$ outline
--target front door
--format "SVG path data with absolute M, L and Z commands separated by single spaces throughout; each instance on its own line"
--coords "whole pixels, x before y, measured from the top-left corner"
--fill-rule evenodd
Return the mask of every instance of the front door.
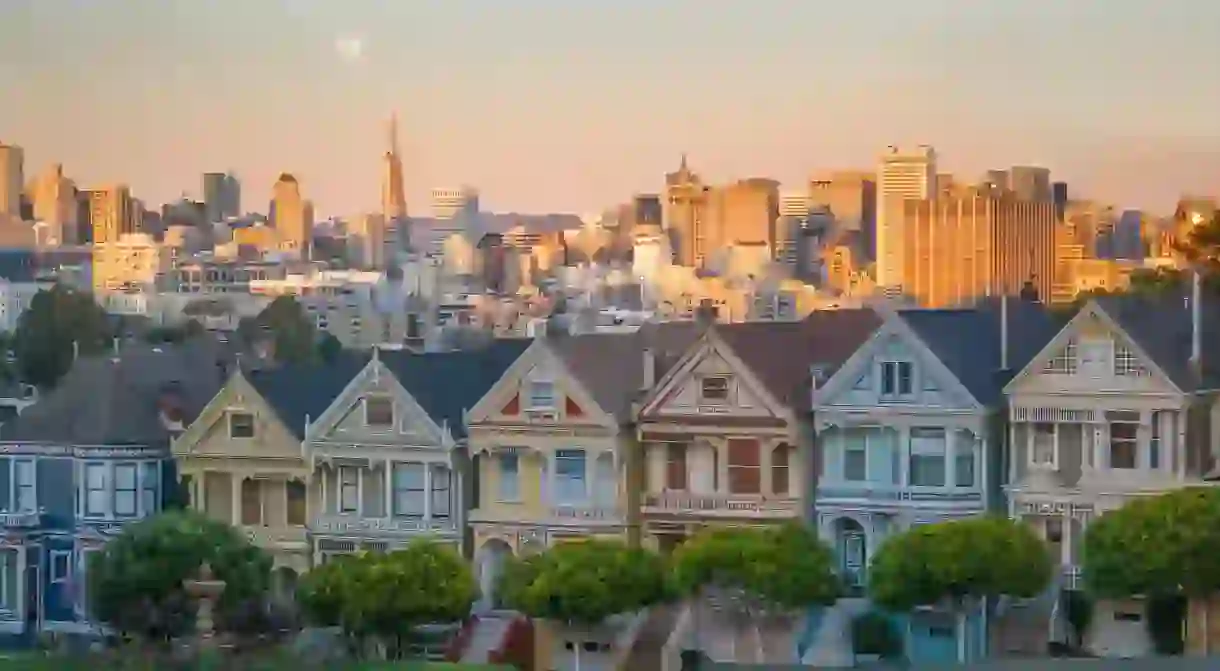
M 839 521 L 837 532 L 837 552 L 839 559 L 839 569 L 845 584 L 854 588 L 860 588 L 864 586 L 867 558 L 866 537 L 863 529 L 857 521 L 846 518 Z

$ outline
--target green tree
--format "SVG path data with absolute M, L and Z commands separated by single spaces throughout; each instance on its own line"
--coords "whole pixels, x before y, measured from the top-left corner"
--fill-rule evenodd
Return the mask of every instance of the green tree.
M 290 296 L 278 296 L 253 321 L 257 331 L 254 337 L 265 333 L 270 337 L 273 345 L 274 358 L 280 362 L 303 363 L 311 361 L 316 357 L 317 332 L 314 324 L 300 303 Z
M 410 543 L 405 549 L 389 553 L 366 553 L 344 558 L 305 575 L 298 590 L 298 597 L 307 616 L 317 624 L 339 625 L 351 639 L 360 643 L 373 639 L 383 644 L 390 658 L 404 657 L 410 639 L 420 625 L 455 622 L 466 617 L 478 595 L 478 588 L 468 563 L 450 546 L 422 539 Z
M 89 355 L 101 352 L 109 345 L 112 335 L 106 314 L 89 293 L 77 291 L 57 284 L 50 289 L 39 291 L 31 301 L 29 308 L 21 315 L 12 341 L 22 379 L 41 388 L 52 388 L 69 370 L 76 354 Z
M 331 363 L 335 361 L 341 353 L 343 348 L 341 342 L 333 335 L 329 333 L 322 333 L 317 344 L 317 355 L 320 360 L 325 363 Z
M 171 511 L 133 523 L 92 558 L 88 570 L 88 592 L 93 615 L 120 632 L 148 639 L 164 639 L 189 632 L 196 612 L 184 588 L 184 582 L 197 576 L 200 566 L 206 562 L 211 566 L 217 578 L 225 581 L 226 587 L 217 607 L 218 626 L 228 628 L 234 620 L 245 617 L 250 608 L 263 603 L 269 584 L 271 559 L 228 525 L 189 511 Z
M 1213 280 L 1220 278 L 1220 212 L 1217 212 L 1210 221 L 1206 221 L 1192 227 L 1190 231 L 1178 245 L 1176 250 L 1184 256 L 1189 262 L 1197 267 L 1207 276 Z
M 966 662 L 965 622 L 969 611 L 985 604 L 986 600 L 1003 596 L 1030 598 L 1044 590 L 1052 578 L 1052 567 L 1047 546 L 1025 525 L 1001 517 L 976 517 L 913 527 L 888 539 L 879 550 L 869 569 L 868 594 L 878 605 L 896 611 L 906 612 L 920 606 L 942 606 L 950 608 L 956 616 L 959 662 Z
M 583 542 L 561 544 L 522 560 L 511 560 L 502 577 L 500 590 L 507 605 L 533 618 L 550 621 L 579 636 L 587 636 L 591 630 L 613 615 L 633 613 L 664 600 L 667 596 L 667 576 L 663 560 L 654 553 L 612 541 L 590 540 Z M 575 669 L 580 670 L 581 644 L 574 647 Z
M 704 531 L 679 547 L 674 554 L 673 579 L 680 594 L 693 599 L 712 598 L 733 610 L 743 623 L 752 623 L 758 646 L 756 652 L 757 662 L 763 662 L 762 637 L 758 622 L 766 615 L 786 616 L 814 605 L 832 604 L 841 592 L 841 585 L 835 573 L 833 556 L 829 548 L 819 540 L 813 530 L 795 523 L 764 528 L 721 528 Z

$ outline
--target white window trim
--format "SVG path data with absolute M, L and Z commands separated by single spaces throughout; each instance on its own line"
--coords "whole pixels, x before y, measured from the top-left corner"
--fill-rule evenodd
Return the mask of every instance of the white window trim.
M 556 450 L 553 457 L 554 466 L 552 478 L 554 485 L 552 495 L 556 504 L 563 505 L 587 505 L 591 497 L 590 466 L 590 450 L 582 447 L 570 447 Z M 576 499 L 560 501 L 557 495 L 558 485 L 560 478 L 558 466 L 560 462 L 559 452 L 580 453 L 584 472 L 581 481 L 583 486 L 581 496 Z M 577 461 L 573 457 L 567 461 Z
M 915 398 L 920 388 L 915 361 L 908 359 L 889 359 L 878 362 L 878 385 L 877 390 L 878 398 L 882 400 L 910 400 Z M 902 393 L 900 389 L 900 363 L 910 365 L 911 376 L 910 392 Z M 885 377 L 885 369 L 886 365 L 893 365 L 895 370 L 893 393 L 885 393 L 884 389 Z
M 40 508 L 39 503 L 38 472 L 38 460 L 32 456 L 28 458 L 12 458 L 9 463 L 10 471 L 9 475 L 10 491 L 9 501 L 5 502 L 8 511 L 17 514 L 38 512 Z M 20 498 L 17 477 L 19 463 L 30 463 L 33 476 L 34 508 L 30 510 L 19 510 Z
M 730 375 L 725 374 L 710 374 L 706 375 L 701 375 L 697 377 L 698 385 L 699 401 L 701 404 L 712 405 L 729 404 L 731 401 L 732 392 Z M 724 398 L 707 397 L 704 392 L 705 388 L 705 382 L 710 379 L 719 379 L 724 380 L 725 386 L 725 394 Z
M 519 453 L 500 453 L 495 455 L 496 483 L 496 493 L 495 501 L 501 503 L 518 503 L 522 501 L 521 494 L 521 457 Z M 504 473 L 504 459 L 507 457 L 512 457 L 516 466 L 514 473 L 515 477 L 514 495 L 510 497 L 505 495 L 505 491 L 502 484 Z
M 139 517 L 140 513 L 140 500 L 142 495 L 141 486 L 141 462 L 134 462 L 125 461 L 121 462 L 114 462 L 110 472 L 111 478 L 109 486 L 111 504 L 110 508 L 114 517 L 127 519 Z M 120 513 L 117 509 L 117 496 L 120 491 L 117 486 L 117 474 L 120 468 L 131 468 L 133 472 L 133 507 L 131 512 Z
M 157 513 L 160 509 L 163 498 L 162 483 L 163 479 L 162 466 L 160 462 L 155 460 L 138 462 L 137 481 L 137 515 L 142 518 Z M 145 504 L 144 492 L 151 489 L 153 493 L 153 509 L 149 510 Z M 150 470 L 152 475 L 151 486 L 147 478 Z
M 854 429 L 861 431 L 864 441 L 864 476 L 861 480 L 849 479 L 847 476 L 847 462 L 846 458 L 849 451 L 848 446 L 848 437 L 845 432 L 842 435 L 843 439 L 841 443 L 842 448 L 841 453 L 841 459 L 840 478 L 842 482 L 855 484 L 869 482 L 870 453 L 868 436 L 871 432 L 868 427 L 851 427 Z
M 257 437 L 257 417 L 255 413 L 242 409 L 234 408 L 226 410 L 226 422 L 228 430 L 227 435 L 228 439 L 233 440 L 251 440 Z M 235 437 L 233 434 L 233 421 L 234 415 L 248 415 L 251 418 L 252 436 L 248 437 Z
M 1040 470 L 1058 470 L 1060 461 L 1060 422 L 1050 422 L 1052 429 L 1052 460 L 1050 464 L 1036 462 L 1035 457 L 1035 449 L 1038 424 L 1044 424 L 1048 422 L 1035 422 L 1029 424 L 1027 435 L 1026 463 L 1029 468 Z
M 528 380 L 526 384 L 526 411 L 552 411 L 557 410 L 557 387 L 553 379 L 548 379 L 540 378 L 538 379 Z M 535 384 L 541 384 L 550 385 L 551 391 L 551 399 L 549 405 L 541 405 L 535 403 L 535 397 L 533 390 Z
M 70 550 L 53 550 L 50 552 L 48 572 L 50 575 L 50 580 L 52 584 L 67 584 L 71 579 L 73 571 L 73 552 Z M 57 577 L 56 574 L 57 559 L 63 559 L 65 571 L 63 575 Z
M 905 457 L 907 461 L 906 471 L 907 475 L 906 487 L 918 490 L 928 490 L 941 491 L 955 488 L 948 475 L 950 454 L 949 445 L 952 439 L 951 428 L 931 426 L 913 427 L 906 435 L 907 444 Z M 932 485 L 916 484 L 912 482 L 912 476 L 914 472 L 912 466 L 915 456 L 939 456 L 942 460 L 942 485 Z M 913 433 L 917 430 L 942 431 L 942 449 L 938 451 L 922 450 L 916 450 L 916 441 Z
M 361 469 L 355 466 L 341 466 L 337 469 L 336 490 L 336 508 L 339 515 L 356 514 L 360 512 L 361 505 Z M 344 493 L 345 487 L 343 475 L 347 472 L 353 472 L 356 476 L 356 497 L 355 508 L 351 509 L 344 508 Z
M 114 489 L 114 462 L 106 461 L 86 461 L 81 464 L 81 481 L 80 485 L 81 497 L 81 516 L 90 519 L 114 519 L 113 499 Z M 89 499 L 89 494 L 92 490 L 89 486 L 89 469 L 94 466 L 101 467 L 105 475 L 101 491 L 105 494 L 103 498 L 106 503 L 101 511 L 90 510 Z

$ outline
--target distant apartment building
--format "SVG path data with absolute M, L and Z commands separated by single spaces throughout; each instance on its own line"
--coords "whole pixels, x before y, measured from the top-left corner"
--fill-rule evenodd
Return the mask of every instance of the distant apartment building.
M 22 199 L 24 188 L 24 153 L 22 147 L 0 143 L 0 218 L 10 217 L 20 219 L 22 214 Z
M 93 292 L 99 299 L 111 293 L 156 292 L 161 275 L 171 269 L 171 260 L 169 251 L 146 233 L 126 233 L 116 239 L 94 244 L 93 249 L 92 278 Z
M 384 215 L 375 213 L 368 213 L 356 217 L 347 224 L 347 250 L 349 262 L 353 267 L 365 269 L 381 269 L 386 267 L 387 251 L 387 224 Z
M 282 249 L 299 252 L 303 258 L 307 258 L 312 241 L 313 223 L 312 206 L 303 198 L 298 180 L 290 173 L 282 173 L 273 187 L 271 223 L 278 233 Z
M 688 168 L 687 156 L 683 155 L 678 169 L 666 175 L 666 191 L 663 212 L 663 226 L 670 236 L 676 265 L 693 267 L 702 265 L 705 255 L 712 250 L 704 243 L 705 205 L 708 188 L 704 186 L 699 175 Z
M 1045 202 L 1053 200 L 1052 186 L 1049 169 L 1036 166 L 1015 166 L 1008 169 L 1009 177 L 1008 188 L 1018 200 Z
M 164 284 L 167 291 L 183 294 L 212 295 L 221 294 L 246 293 L 250 292 L 251 282 L 283 279 L 287 275 L 284 264 L 268 261 L 252 261 L 204 258 L 181 262 L 175 266 Z
M 241 215 L 241 190 L 240 183 L 236 176 L 230 173 L 209 172 L 203 174 L 202 179 L 204 211 L 206 223 L 217 223 L 232 217 L 237 217 Z
M 435 188 L 431 190 L 431 202 L 432 218 L 440 220 L 452 220 L 456 219 L 470 221 L 479 211 L 480 207 L 478 190 L 468 185 L 456 188 Z
M 288 274 L 281 279 L 251 280 L 248 287 L 252 294 L 265 297 L 292 296 L 300 302 L 319 330 L 331 334 L 347 347 L 364 348 L 385 344 L 402 344 L 408 337 L 411 324 L 405 305 L 405 298 L 394 285 L 387 283 L 382 273 L 354 271 L 324 271 L 308 275 L 300 274 Z
M 908 256 L 903 246 L 905 237 L 903 231 L 905 200 L 925 201 L 935 195 L 937 184 L 937 157 L 933 147 L 924 145 L 908 152 L 893 145 L 880 157 L 876 185 L 876 228 L 875 243 L 877 284 L 882 288 L 901 287 L 903 277 L 908 274 L 903 264 Z
M 928 200 L 905 200 L 902 223 L 903 274 L 896 278 L 904 293 L 926 307 L 950 307 L 968 305 L 983 297 L 1017 294 L 1026 282 L 1032 282 L 1042 300 L 1051 297 L 1055 276 L 1057 218 L 1054 203 L 1020 200 L 1011 195 L 995 196 L 983 189 L 974 192 Z
M 34 220 L 46 224 L 47 232 L 44 246 L 72 245 L 80 242 L 80 236 L 77 229 L 79 211 L 77 205 L 75 184 L 65 176 L 62 164 L 53 164 L 45 171 L 37 176 L 32 183 L 29 196 L 32 202 Z
M 677 264 L 690 267 L 705 267 L 716 251 L 738 243 L 759 243 L 766 246 L 770 255 L 774 256 L 777 248 L 777 222 L 779 218 L 779 184 L 774 180 L 763 178 L 750 178 L 715 187 L 705 186 L 696 174 L 690 171 L 684 156 L 678 171 L 667 174 L 667 190 L 663 216 L 665 226 L 670 236 Z
M 139 215 L 135 201 L 128 186 L 123 184 L 116 184 L 87 190 L 88 206 L 88 226 L 92 233 L 90 241 L 95 244 L 103 244 L 119 240 L 122 235 L 138 233 Z
M 811 208 L 822 208 L 830 214 L 838 230 L 859 231 L 861 248 L 857 251 L 865 258 L 873 258 L 875 254 L 877 191 L 877 175 L 871 172 L 849 171 L 836 171 L 816 174 L 810 178 L 808 198 Z

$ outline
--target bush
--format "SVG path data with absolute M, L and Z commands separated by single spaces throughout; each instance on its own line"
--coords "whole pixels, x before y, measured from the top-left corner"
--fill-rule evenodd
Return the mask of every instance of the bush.
M 883 614 L 875 611 L 870 611 L 854 618 L 851 625 L 853 652 L 858 655 L 876 655 L 886 659 L 893 659 L 903 655 L 903 641 L 890 618 Z

